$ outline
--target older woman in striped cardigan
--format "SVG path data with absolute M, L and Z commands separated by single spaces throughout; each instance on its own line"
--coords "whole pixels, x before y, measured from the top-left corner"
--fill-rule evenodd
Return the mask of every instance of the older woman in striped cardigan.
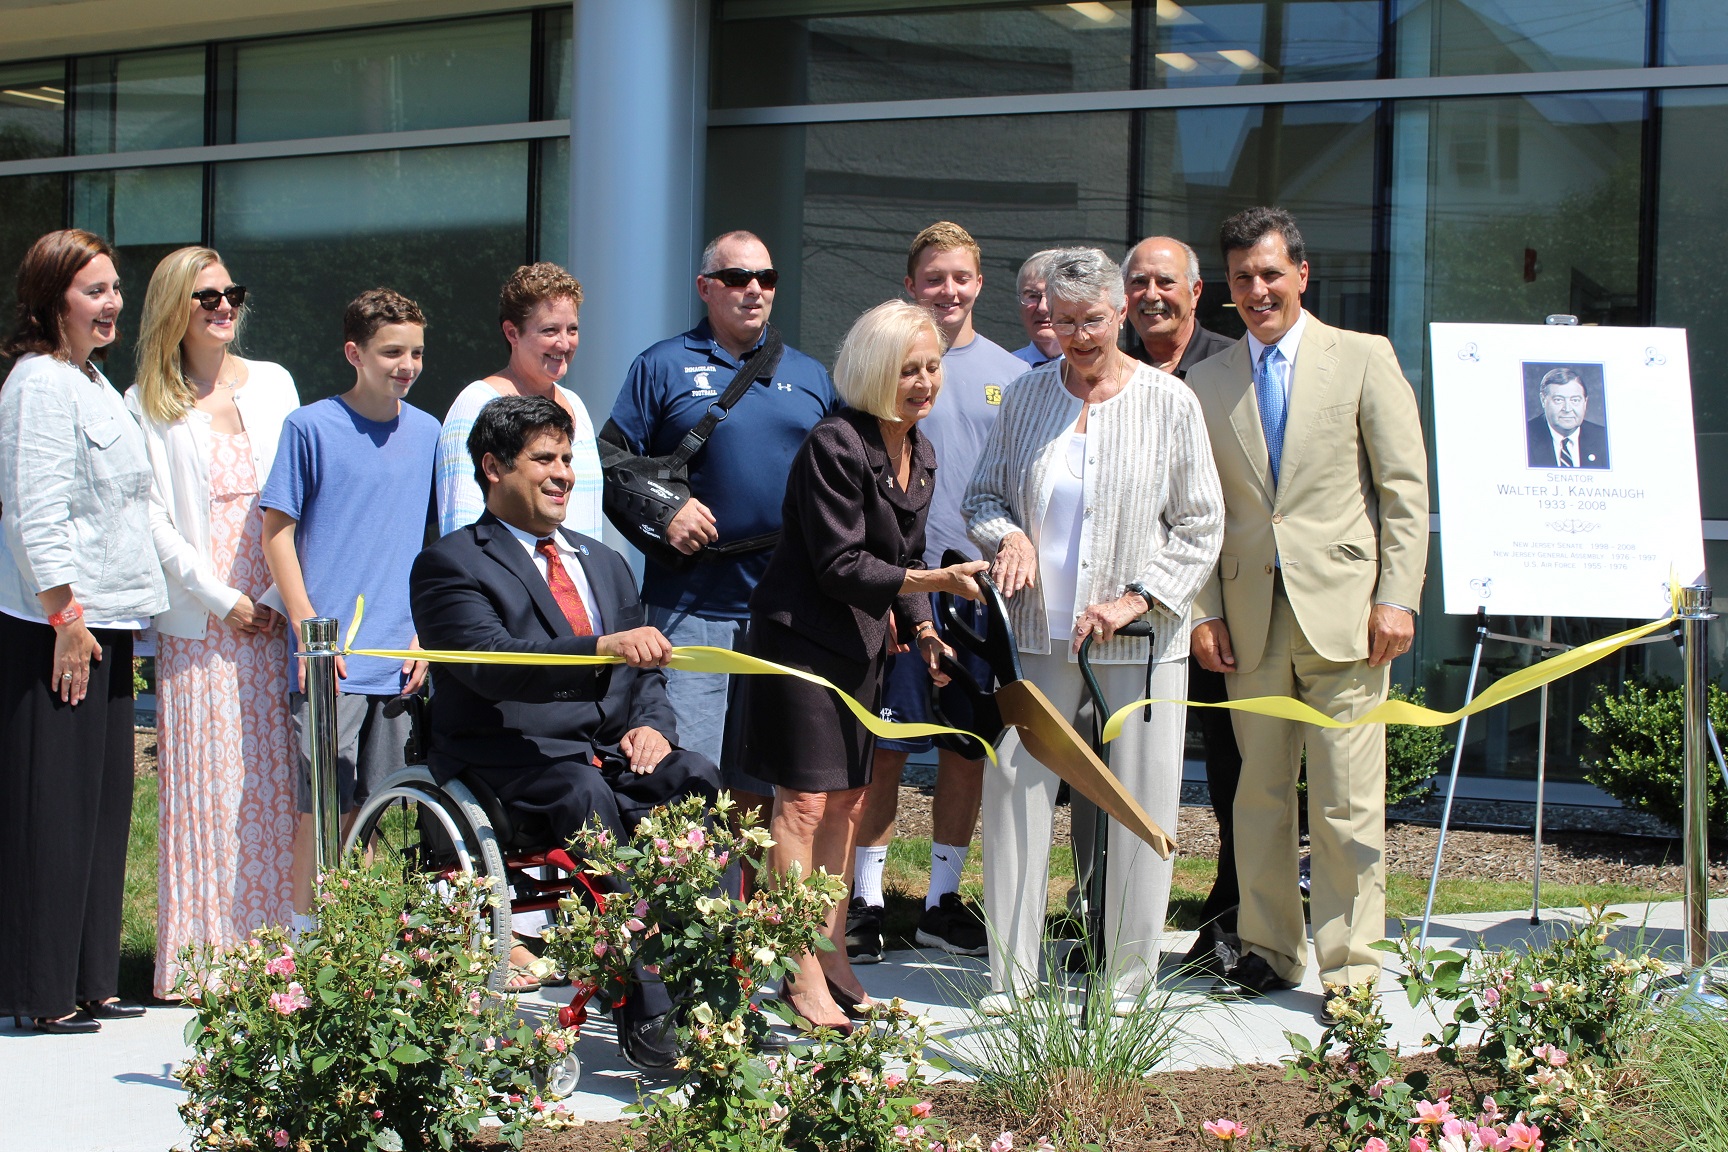
M 1063 358 L 1022 375 L 1009 391 L 963 501 L 970 535 L 993 558 L 992 575 L 1007 599 L 1026 674 L 1061 710 L 1077 719 L 1087 696 L 1075 659 L 1083 638 L 1093 634 L 1092 659 L 1107 697 L 1118 705 L 1141 697 L 1149 668 L 1151 697 L 1179 701 L 1185 696 L 1190 602 L 1216 563 L 1223 532 L 1224 504 L 1200 407 L 1183 382 L 1126 356 L 1116 345 L 1125 314 L 1124 284 L 1118 265 L 1097 249 L 1077 248 L 1054 252 L 1047 265 L 1048 302 Z M 991 993 L 982 1008 L 999 1013 L 1038 981 L 1056 777 L 1009 735 L 1003 744 L 1001 770 L 986 774 L 983 808 L 985 909 L 991 923 Z M 1124 829 L 1111 827 L 1104 944 L 1121 1012 L 1154 974 L 1171 881 L 1171 866 Z M 1157 823 L 1173 828 L 1179 799 L 1186 708 L 1174 703 L 1154 705 L 1149 720 L 1136 713 L 1113 746 L 1112 769 Z M 1154 627 L 1149 638 L 1117 637 L 1116 630 L 1145 615 Z

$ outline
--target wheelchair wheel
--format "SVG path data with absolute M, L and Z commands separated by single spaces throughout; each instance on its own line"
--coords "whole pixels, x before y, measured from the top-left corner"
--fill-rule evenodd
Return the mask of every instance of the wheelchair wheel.
M 493 881 L 489 948 L 496 962 L 486 984 L 492 992 L 502 992 L 507 979 L 511 936 L 511 920 L 506 872 L 497 840 L 478 805 L 458 781 L 441 788 L 423 768 L 412 768 L 389 778 L 362 806 L 344 846 L 344 856 L 359 850 L 415 873 L 437 876 L 459 872 L 486 877 Z

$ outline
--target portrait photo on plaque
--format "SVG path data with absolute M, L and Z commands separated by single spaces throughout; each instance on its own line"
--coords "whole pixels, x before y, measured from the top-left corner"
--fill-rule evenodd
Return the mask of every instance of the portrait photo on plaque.
M 1610 468 L 1608 413 L 1604 367 L 1601 363 L 1563 363 L 1527 361 L 1521 364 L 1523 377 L 1527 467 L 1534 469 L 1575 469 L 1606 470 Z

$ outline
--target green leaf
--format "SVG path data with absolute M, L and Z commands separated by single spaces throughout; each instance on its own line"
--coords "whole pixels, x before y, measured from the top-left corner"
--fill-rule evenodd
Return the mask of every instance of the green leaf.
M 314 1074 L 323 1074 L 337 1058 L 334 1053 L 324 1053 L 317 1056 L 312 1060 L 311 1069 Z
M 401 1137 L 393 1128 L 385 1128 L 373 1137 L 373 1147 L 379 1152 L 403 1152 L 403 1143 Z

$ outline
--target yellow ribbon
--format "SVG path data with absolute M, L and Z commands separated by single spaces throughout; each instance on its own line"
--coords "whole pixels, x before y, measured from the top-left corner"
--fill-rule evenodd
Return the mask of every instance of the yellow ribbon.
M 972 732 L 936 724 L 895 722 L 885 720 L 826 679 L 804 670 L 787 667 L 739 652 L 708 646 L 674 646 L 670 666 L 684 671 L 723 674 L 792 676 L 833 692 L 861 723 L 879 739 L 906 739 L 947 734 L 963 735 L 979 742 L 993 764 L 998 760 L 993 744 Z M 364 611 L 364 597 L 358 597 L 353 618 L 344 641 L 343 655 L 369 656 L 387 659 L 486 665 L 575 666 L 615 665 L 625 663 L 620 656 L 439 650 L 397 650 L 359 649 L 352 647 Z
M 1114 711 L 1104 729 L 1105 742 L 1118 737 L 1130 713 L 1151 703 L 1185 703 L 1190 707 L 1216 707 L 1336 729 L 1376 723 L 1387 723 L 1431 727 L 1446 726 L 1558 680 L 1651 634 L 1675 626 L 1675 617 L 1671 616 L 1570 649 L 1504 677 L 1456 711 L 1442 712 L 1405 701 L 1387 700 L 1357 719 L 1337 720 L 1304 703 L 1288 697 L 1263 697 L 1212 703 L 1143 699 Z

